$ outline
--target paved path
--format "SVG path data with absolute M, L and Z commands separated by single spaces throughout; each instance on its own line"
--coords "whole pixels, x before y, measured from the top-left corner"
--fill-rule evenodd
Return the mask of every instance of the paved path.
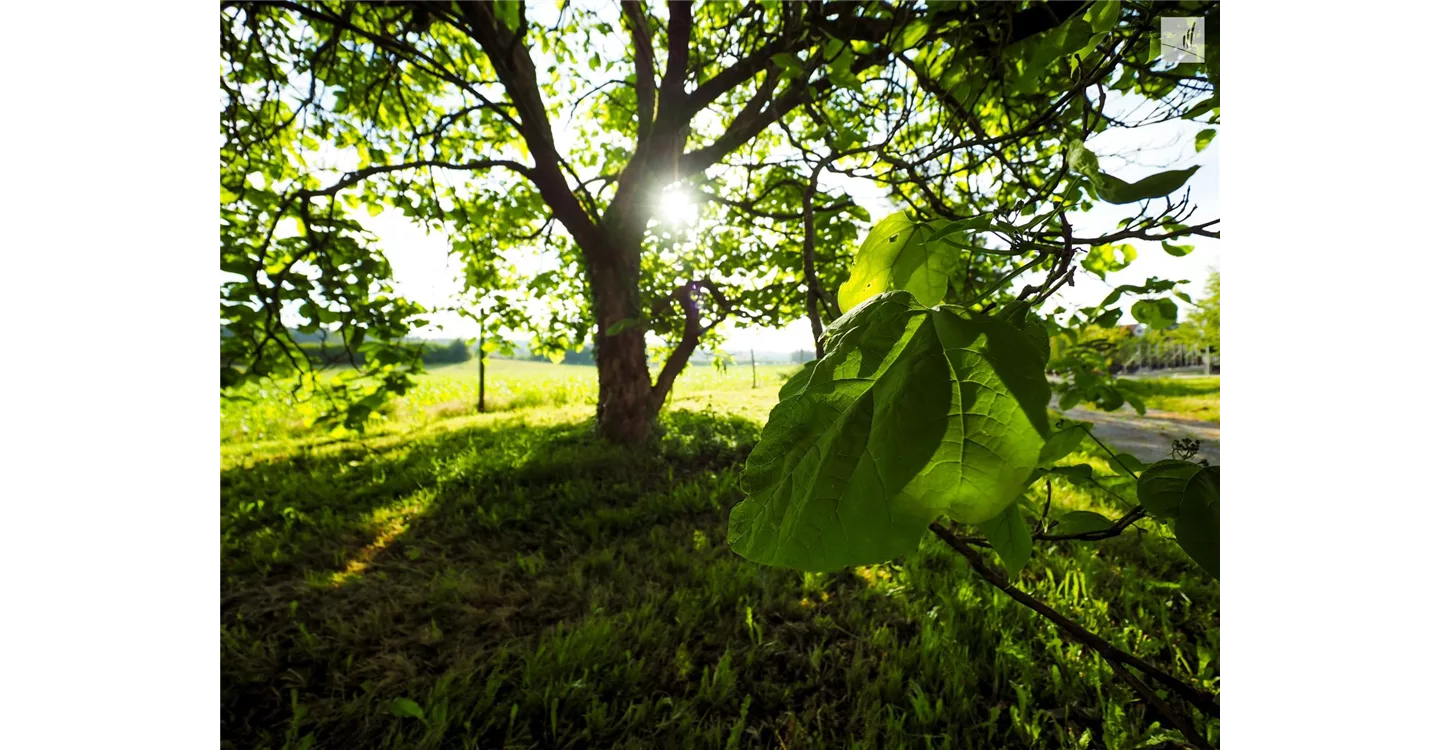
M 1195 457 L 1208 459 L 1211 464 L 1218 464 L 1220 457 L 1220 430 L 1218 424 L 1180 418 L 1160 412 L 1151 411 L 1143 418 L 1127 406 L 1114 412 L 1100 412 L 1076 407 L 1061 413 L 1068 418 L 1095 423 L 1094 434 L 1114 451 L 1130 453 L 1148 463 L 1170 456 L 1172 440 L 1183 438 L 1191 438 L 1201 441 L 1200 451 Z

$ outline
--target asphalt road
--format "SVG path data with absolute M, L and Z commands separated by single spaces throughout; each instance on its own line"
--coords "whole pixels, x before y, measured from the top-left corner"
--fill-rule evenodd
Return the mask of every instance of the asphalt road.
M 1142 418 L 1127 406 L 1115 412 L 1100 412 L 1075 407 L 1061 413 L 1067 418 L 1094 423 L 1093 434 L 1116 452 L 1131 453 L 1146 463 L 1170 457 L 1172 440 L 1190 438 L 1201 441 L 1200 451 L 1195 457 L 1208 459 L 1211 464 L 1218 464 L 1220 457 L 1220 430 L 1218 424 L 1178 418 L 1151 411 Z

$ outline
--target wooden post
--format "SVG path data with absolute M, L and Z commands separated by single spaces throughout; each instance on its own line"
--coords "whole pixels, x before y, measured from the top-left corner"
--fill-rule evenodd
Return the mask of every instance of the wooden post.
M 757 388 L 758 386 L 758 378 L 756 372 L 756 362 L 753 347 L 750 351 L 751 356 L 752 374 L 752 389 Z
M 477 409 L 479 413 L 485 413 L 485 359 L 484 340 L 485 336 L 484 321 L 484 310 L 482 306 L 480 320 L 480 335 L 477 343 L 478 355 L 478 369 L 479 377 L 478 400 L 478 405 Z

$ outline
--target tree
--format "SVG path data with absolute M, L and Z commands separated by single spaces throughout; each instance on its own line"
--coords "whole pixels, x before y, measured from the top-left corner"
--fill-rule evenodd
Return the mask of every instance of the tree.
M 223 295 L 222 385 L 294 373 L 318 383 L 286 331 L 289 318 L 303 331 L 333 331 L 380 386 L 343 385 L 326 391 L 348 423 L 359 424 L 387 393 L 402 392 L 422 364 L 398 342 L 426 311 L 390 292 L 388 262 L 353 212 L 395 207 L 429 230 L 444 231 L 466 264 L 466 285 L 552 300 L 549 318 L 536 319 L 519 306 L 498 301 L 492 316 L 553 352 L 592 340 L 599 373 L 598 431 L 610 441 L 643 441 L 677 376 L 727 315 L 776 326 L 807 314 L 821 354 L 824 327 L 842 312 L 838 259 L 867 215 L 825 181 L 838 175 L 879 185 L 917 221 L 975 220 L 949 229 L 943 261 L 919 266 L 965 301 L 1028 271 L 1045 271 L 1045 283 L 1011 296 L 1042 299 L 1071 277 L 1073 259 L 1097 275 L 1125 264 L 1122 240 L 1214 235 L 1214 221 L 1191 224 L 1188 200 L 1170 201 L 1189 173 L 1166 172 L 1131 186 L 1100 171 L 1095 156 L 1076 143 L 1108 127 L 1218 114 L 1218 67 L 1162 62 L 1155 19 L 1160 11 L 1218 16 L 1218 3 L 796 3 L 538 6 L 515 3 L 336 3 L 284 0 L 222 3 L 222 269 L 234 275 Z M 1075 237 L 1063 210 L 1084 211 L 1093 200 L 1143 204 L 1134 218 L 1102 237 Z M 705 201 L 694 227 L 656 221 L 661 201 L 685 191 Z M 541 247 L 559 266 L 528 277 L 506 272 L 506 251 L 525 246 Z M 1106 93 L 1137 95 L 1155 102 L 1154 112 L 1130 123 L 1105 112 Z M 670 352 L 651 382 L 646 334 L 665 337 Z M 583 117 L 584 127 L 556 128 L 568 117 Z
M 1206 286 L 1206 296 L 1197 301 L 1196 308 L 1184 325 L 1198 345 L 1209 348 L 1218 353 L 1220 346 L 1220 276 L 1218 271 L 1210 274 Z

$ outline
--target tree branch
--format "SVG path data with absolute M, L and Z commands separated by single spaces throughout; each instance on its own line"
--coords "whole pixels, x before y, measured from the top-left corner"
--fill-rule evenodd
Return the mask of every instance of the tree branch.
M 1219 238 L 1219 231 L 1209 228 L 1219 223 L 1219 218 L 1197 225 L 1155 234 L 1147 233 L 1148 226 L 1139 229 L 1122 231 L 1095 238 L 1077 238 L 1073 240 L 1075 244 L 1092 245 L 1099 245 L 1111 243 L 1123 239 L 1138 239 L 1148 241 L 1157 241 L 1192 235 L 1196 235 L 1214 238 Z
M 1105 659 L 1116 675 L 1136 692 L 1144 702 L 1155 708 L 1168 723 L 1179 730 L 1191 744 L 1200 750 L 1213 750 L 1189 720 L 1179 714 L 1172 706 L 1157 695 L 1122 664 L 1112 659 Z
M 651 33 L 642 5 L 637 1 L 626 0 L 620 4 L 632 37 L 635 52 L 638 141 L 644 143 L 648 139 L 654 120 L 656 102 L 655 63 Z
M 470 82 L 451 71 L 439 61 L 409 45 L 358 27 L 343 18 L 285 0 L 275 0 L 262 4 L 290 10 L 306 17 L 326 23 L 338 29 L 344 29 L 373 43 L 378 47 L 403 55 L 418 68 L 436 77 L 451 83 L 483 102 L 483 107 L 490 109 L 512 126 L 519 130 L 521 125 L 497 104 L 491 101 Z
M 834 84 L 827 78 L 821 78 L 808 86 L 802 80 L 791 83 L 780 96 L 771 100 L 770 95 L 779 79 L 775 77 L 768 80 L 716 140 L 709 145 L 683 154 L 677 162 L 677 175 L 684 176 L 700 173 L 755 137 L 796 108 L 834 88 Z M 885 61 L 890 55 L 890 51 L 881 49 L 860 56 L 851 66 L 851 72 L 856 75 Z
M 667 297 L 656 302 L 656 310 L 665 302 L 672 300 L 679 301 L 684 313 L 685 321 L 681 339 L 664 364 L 651 390 L 651 412 L 657 413 L 667 398 L 676 378 L 684 369 L 699 343 L 700 338 L 723 320 L 731 309 L 729 302 L 716 284 L 708 278 L 680 285 Z M 708 325 L 701 325 L 699 309 L 693 294 L 700 289 L 706 290 L 715 302 L 720 312 Z
M 1209 716 L 1219 718 L 1219 707 L 1213 696 L 1185 683 L 1112 644 L 1061 614 L 1033 596 L 1017 589 L 1009 582 L 1004 573 L 989 566 L 975 549 L 938 521 L 930 524 L 930 529 L 950 546 L 962 555 L 981 576 L 1008 596 L 1046 618 L 1080 642 L 1096 650 L 1103 658 L 1131 666 L 1155 679 Z
M 684 100 L 683 111 L 687 117 L 695 114 L 704 109 L 723 95 L 749 80 L 766 68 L 775 55 L 789 50 L 789 42 L 782 40 L 773 40 L 755 52 L 728 66 L 711 78 L 699 84 L 693 92 Z
M 546 203 L 587 255 L 608 250 L 609 243 L 567 183 L 546 110 L 535 76 L 535 68 L 523 39 L 525 28 L 523 17 L 518 31 L 512 32 L 498 19 L 491 3 L 459 3 L 470 25 L 469 33 L 482 47 L 520 115 L 521 133 L 536 161 L 532 178 Z
M 991 9 L 997 9 L 1010 17 L 975 18 L 974 20 L 991 27 L 1003 25 L 1008 26 L 1007 33 L 997 42 L 1000 47 L 1011 45 L 1055 28 L 1083 10 L 1089 3 L 1085 0 L 1054 0 L 1017 12 L 1013 10 L 1014 4 L 986 4 Z M 864 17 L 849 16 L 839 21 L 822 21 L 821 25 L 829 33 L 845 39 L 883 44 L 902 26 L 890 18 Z M 967 20 L 964 15 L 974 11 L 958 6 L 934 13 L 929 18 L 932 28 L 937 28 L 950 21 Z M 860 4 L 836 3 L 840 8 L 857 7 Z M 995 48 L 987 44 L 987 49 Z
M 693 24 L 691 1 L 673 0 L 667 4 L 670 16 L 667 37 L 667 59 L 666 68 L 660 85 L 661 109 L 679 109 L 685 98 L 684 86 L 689 60 L 689 53 Z M 689 118 L 677 118 L 685 121 Z
M 531 168 L 517 162 L 506 160 L 474 160 L 462 163 L 454 163 L 432 160 L 421 160 L 392 165 L 375 166 L 350 172 L 328 188 L 297 191 L 296 196 L 303 200 L 318 196 L 333 195 L 374 175 L 422 167 L 428 167 L 464 171 L 474 171 L 494 167 L 506 167 L 534 181 L 534 174 Z

